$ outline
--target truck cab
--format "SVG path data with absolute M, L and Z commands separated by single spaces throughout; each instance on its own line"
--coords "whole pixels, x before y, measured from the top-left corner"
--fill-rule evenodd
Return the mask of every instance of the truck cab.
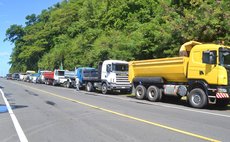
M 208 96 L 209 103 L 211 103 L 215 104 L 219 101 L 220 102 L 224 105 L 228 103 L 229 102 L 230 86 L 230 71 L 230 48 L 225 46 L 212 44 L 204 44 L 206 45 L 202 45 L 202 49 L 199 44 L 193 49 L 192 50 L 190 57 L 189 63 L 188 78 L 193 85 L 195 80 L 198 83 L 194 83 L 196 84 L 204 84 L 205 91 Z
M 100 77 L 101 81 L 101 89 L 103 94 L 106 94 L 108 90 L 118 90 L 126 92 L 131 92 L 131 85 L 128 80 L 128 62 L 124 61 L 116 60 L 105 60 L 105 61 L 99 64 L 98 73 Z
M 58 70 L 60 69 L 56 70 L 55 68 L 54 73 L 54 82 L 55 86 L 57 84 L 64 84 L 67 80 L 64 75 L 65 75 L 65 70 Z

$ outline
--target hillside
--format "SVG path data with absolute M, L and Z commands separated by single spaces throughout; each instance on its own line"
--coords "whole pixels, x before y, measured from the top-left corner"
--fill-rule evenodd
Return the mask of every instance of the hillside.
M 131 60 L 142 59 L 177 56 L 180 45 L 189 40 L 196 40 L 202 42 L 218 43 L 224 41 L 226 45 L 229 45 L 230 39 L 230 13 L 229 9 L 230 5 L 230 0 L 67 0 L 52 6 L 42 11 L 39 15 L 31 14 L 26 17 L 26 26 L 18 25 L 11 25 L 6 32 L 6 40 L 11 41 L 15 46 L 11 55 L 11 65 L 10 72 L 24 72 L 27 70 L 47 69 L 52 70 L 59 67 L 62 62 L 64 68 L 70 70 L 77 66 L 96 66 L 98 62 L 107 59 Z

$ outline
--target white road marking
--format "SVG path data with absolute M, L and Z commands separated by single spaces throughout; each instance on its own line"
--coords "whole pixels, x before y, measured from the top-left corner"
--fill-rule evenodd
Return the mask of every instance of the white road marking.
M 2 95 L 2 96 L 7 108 L 12 120 L 17 133 L 20 140 L 20 142 L 28 142 L 28 140 L 25 135 L 16 117 L 12 110 L 12 109 L 9 104 L 9 103 L 6 98 L 3 91 L 2 90 L 1 88 L 0 91 Z

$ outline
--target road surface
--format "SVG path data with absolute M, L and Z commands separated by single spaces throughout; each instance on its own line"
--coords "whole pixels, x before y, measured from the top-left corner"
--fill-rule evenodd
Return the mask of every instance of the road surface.
M 219 141 L 230 142 L 230 108 L 224 109 L 219 109 L 215 107 L 210 107 L 207 109 L 197 109 L 191 108 L 184 102 L 179 103 L 165 102 L 151 102 L 144 100 L 137 100 L 131 96 L 123 95 L 103 95 L 98 93 L 94 93 L 82 91 L 77 92 L 73 89 L 39 84 L 35 84 L 18 81 L 0 79 L 0 87 L 2 91 L 0 99 L 0 138 L 1 142 L 18 142 L 22 141 L 37 142 L 159 142 L 192 142 Z M 8 101 L 10 108 L 5 105 Z

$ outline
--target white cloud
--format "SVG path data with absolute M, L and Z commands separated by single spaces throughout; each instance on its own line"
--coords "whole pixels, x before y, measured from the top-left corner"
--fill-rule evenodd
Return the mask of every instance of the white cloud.
M 6 52 L 0 52 L 0 57 L 10 56 L 10 53 Z

